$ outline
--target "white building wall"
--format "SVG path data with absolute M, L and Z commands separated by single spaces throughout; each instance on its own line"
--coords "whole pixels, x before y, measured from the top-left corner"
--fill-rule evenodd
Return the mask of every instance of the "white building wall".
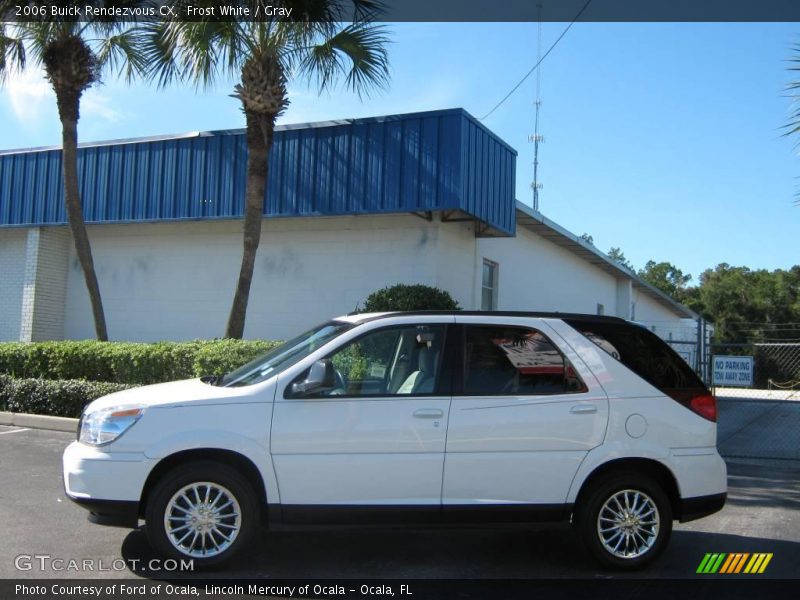
M 26 229 L 0 229 L 0 341 L 18 341 L 20 334 L 20 325 L 25 269 Z
M 602 304 L 606 315 L 616 315 L 617 285 L 616 278 L 604 272 L 565 249 L 521 227 L 517 227 L 516 238 L 478 238 L 476 269 L 482 268 L 482 260 L 486 258 L 499 263 L 498 310 L 505 310 L 578 312 L 596 314 L 598 304 Z M 480 309 L 480 270 L 474 287 L 477 303 L 476 309 Z
M 635 310 L 635 321 L 645 325 L 665 340 L 695 340 L 697 336 L 697 323 L 692 319 L 681 318 L 668 308 L 646 294 L 640 289 L 634 289 L 633 294 Z
M 471 283 L 459 283 L 466 272 L 470 281 L 474 239 L 465 224 L 430 222 L 408 215 L 313 218 L 268 219 L 264 221 L 248 308 L 245 338 L 284 339 L 331 317 L 353 311 L 376 289 L 397 283 L 421 283 L 448 289 L 460 302 L 467 302 Z M 111 339 L 141 341 L 180 340 L 223 336 L 241 259 L 242 221 L 204 221 L 198 222 L 90 226 L 89 231 Z M 66 336 L 72 339 L 93 338 L 92 317 L 82 275 L 73 251 L 69 265 L 66 308 Z
M 428 258 L 436 261 L 436 286 L 449 292 L 463 310 L 472 310 L 480 308 L 480 295 L 475 296 L 475 286 L 480 284 L 480 272 L 476 268 L 476 260 L 481 262 L 477 255 L 477 242 L 472 224 L 464 223 L 443 223 L 438 230 L 438 241 L 435 255 Z

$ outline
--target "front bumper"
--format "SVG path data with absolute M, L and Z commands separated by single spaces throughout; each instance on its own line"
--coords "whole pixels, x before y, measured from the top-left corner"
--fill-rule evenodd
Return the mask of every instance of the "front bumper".
M 62 462 L 65 493 L 73 501 L 90 511 L 89 519 L 96 523 L 129 527 L 136 527 L 138 523 L 139 504 L 145 482 L 156 461 L 148 458 L 143 453 L 116 453 L 93 447 L 73 441 L 64 451 Z
M 130 501 L 96 500 L 82 498 L 78 498 L 71 496 L 67 493 L 68 498 L 80 506 L 89 511 L 88 518 L 90 522 L 108 526 L 129 528 L 134 529 L 138 527 L 139 513 L 139 502 Z

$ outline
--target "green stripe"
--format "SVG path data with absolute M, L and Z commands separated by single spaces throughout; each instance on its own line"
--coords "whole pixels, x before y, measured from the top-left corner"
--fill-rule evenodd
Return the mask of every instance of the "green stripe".
M 716 562 L 710 570 L 709 572 L 712 573 L 716 573 L 720 567 L 723 562 L 723 561 L 727 555 L 726 553 L 721 553 L 718 558 Z
M 704 558 L 700 564 L 696 571 L 696 573 L 705 573 L 705 567 L 712 555 L 711 553 L 706 553 Z

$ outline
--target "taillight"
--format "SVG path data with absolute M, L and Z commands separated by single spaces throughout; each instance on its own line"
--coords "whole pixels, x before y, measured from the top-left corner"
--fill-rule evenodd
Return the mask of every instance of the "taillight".
M 713 422 L 717 422 L 717 405 L 715 397 L 706 389 L 690 389 L 674 390 L 676 389 L 663 390 L 666 394 L 684 406 L 700 416 Z
M 717 405 L 715 397 L 710 394 L 695 395 L 690 399 L 689 407 L 692 411 L 709 420 L 715 422 L 717 421 Z

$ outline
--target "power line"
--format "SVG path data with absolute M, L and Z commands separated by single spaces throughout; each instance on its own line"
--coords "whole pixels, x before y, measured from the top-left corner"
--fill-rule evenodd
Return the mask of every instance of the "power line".
M 550 53 L 557 45 L 592 2 L 592 0 L 588 0 L 575 17 L 564 30 L 545 53 L 517 84 L 513 87 L 503 99 L 499 102 L 485 115 L 478 120 L 482 121 L 492 115 L 510 96 L 514 94 L 517 90 L 547 57 Z

